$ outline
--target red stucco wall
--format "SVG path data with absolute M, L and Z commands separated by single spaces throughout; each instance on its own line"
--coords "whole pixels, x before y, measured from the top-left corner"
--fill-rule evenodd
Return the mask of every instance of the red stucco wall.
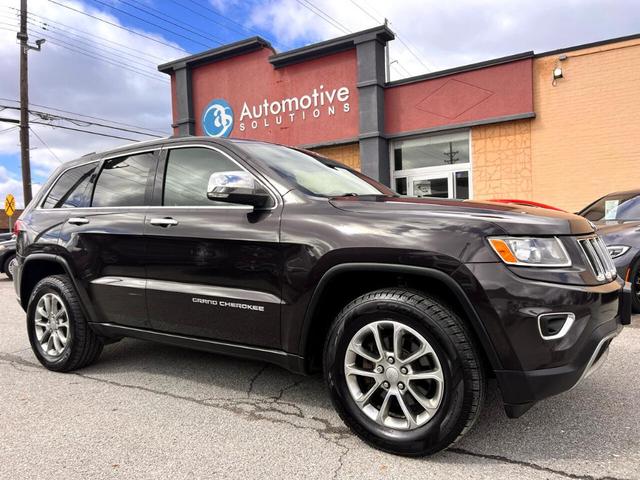
M 357 66 L 355 49 L 274 70 L 267 58 L 274 52 L 265 48 L 258 51 L 194 68 L 192 74 L 193 100 L 197 134 L 202 136 L 202 115 L 207 106 L 213 99 L 222 98 L 228 102 L 234 113 L 234 126 L 229 137 L 258 139 L 293 145 L 306 145 L 353 139 L 358 136 L 358 101 L 356 87 Z M 318 112 L 313 108 L 305 109 L 305 119 L 299 110 L 292 121 L 288 112 L 280 115 L 282 124 L 277 125 L 276 116 L 270 112 L 267 118 L 257 119 L 257 128 L 252 128 L 252 120 L 245 117 L 244 122 L 240 119 L 244 102 L 250 107 L 261 103 L 266 99 L 270 102 L 311 94 L 314 88 L 319 91 L 321 87 L 328 92 L 345 86 L 349 89 L 348 101 L 334 103 L 335 113 L 331 114 L 327 105 L 318 107 Z M 348 103 L 348 112 L 344 111 L 344 103 Z M 314 113 L 318 113 L 318 117 L 314 118 Z M 244 132 L 240 126 L 244 123 Z
M 513 62 L 413 83 L 390 87 L 385 90 L 385 131 L 389 134 L 402 133 L 510 115 L 533 112 L 532 75 L 532 59 L 525 59 Z

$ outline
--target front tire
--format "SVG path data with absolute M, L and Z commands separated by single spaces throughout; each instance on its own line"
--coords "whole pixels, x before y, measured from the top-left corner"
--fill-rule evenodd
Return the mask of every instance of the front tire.
M 635 313 L 640 313 L 640 259 L 631 268 L 629 279 L 631 283 L 632 297 L 632 311 Z
M 351 302 L 337 316 L 328 335 L 324 351 L 324 365 L 325 377 L 334 406 L 347 426 L 365 442 L 390 453 L 411 456 L 429 455 L 449 447 L 470 429 L 477 418 L 484 400 L 486 381 L 478 351 L 465 324 L 450 308 L 418 291 L 394 288 L 375 291 L 361 296 Z
M 33 352 L 42 365 L 51 371 L 67 372 L 82 368 L 96 361 L 102 351 L 104 344 L 102 340 L 89 326 L 81 308 L 79 299 L 69 278 L 65 275 L 57 275 L 44 278 L 35 287 L 30 297 L 27 309 L 27 326 L 29 339 Z

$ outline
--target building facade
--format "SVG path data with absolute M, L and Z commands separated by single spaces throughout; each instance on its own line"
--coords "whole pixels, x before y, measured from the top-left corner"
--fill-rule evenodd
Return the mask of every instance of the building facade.
M 308 148 L 345 163 L 407 195 L 481 199 L 512 198 L 537 201 L 574 211 L 608 192 L 640 187 L 640 122 L 640 35 L 604 41 L 540 54 L 528 52 L 392 82 L 386 81 L 385 45 L 394 39 L 394 32 L 383 26 L 278 54 L 265 39 L 255 37 L 161 65 L 159 70 L 171 76 L 174 134 L 224 136 L 263 140 Z

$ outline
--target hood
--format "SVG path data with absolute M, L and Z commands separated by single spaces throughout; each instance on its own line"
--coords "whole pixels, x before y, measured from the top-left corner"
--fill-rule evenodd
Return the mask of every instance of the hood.
M 403 216 L 435 217 L 457 219 L 461 222 L 470 221 L 487 221 L 499 227 L 508 235 L 580 235 L 593 233 L 594 229 L 588 220 L 577 215 L 554 210 L 493 202 L 485 202 L 424 198 L 368 196 L 342 197 L 330 199 L 334 207 L 350 212 L 366 214 L 389 214 L 401 221 Z
M 598 234 L 602 237 L 606 244 L 611 245 L 615 245 L 619 244 L 633 246 L 640 246 L 640 221 L 607 221 L 603 222 L 598 222 L 596 225 Z

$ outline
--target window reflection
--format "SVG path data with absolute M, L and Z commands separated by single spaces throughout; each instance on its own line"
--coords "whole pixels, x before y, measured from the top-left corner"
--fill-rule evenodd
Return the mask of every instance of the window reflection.
M 146 187 L 151 175 L 155 173 L 155 153 L 145 153 L 116 159 L 107 160 L 97 180 L 93 195 L 92 206 L 97 207 L 124 206 L 145 206 Z
M 209 200 L 207 196 L 208 181 L 212 173 L 239 170 L 240 167 L 223 154 L 214 150 L 195 147 L 197 148 L 185 148 L 170 150 L 167 162 L 164 184 L 163 205 L 168 206 L 211 206 L 223 203 Z

